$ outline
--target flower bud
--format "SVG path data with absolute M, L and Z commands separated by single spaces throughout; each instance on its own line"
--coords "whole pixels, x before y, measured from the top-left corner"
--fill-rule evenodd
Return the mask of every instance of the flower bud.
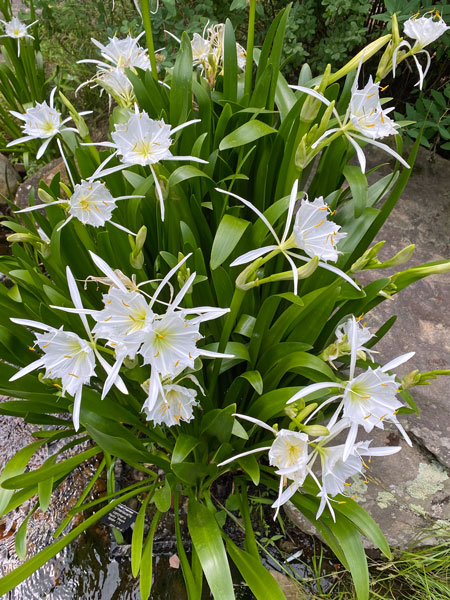
M 44 203 L 49 203 L 54 201 L 55 199 L 49 194 L 41 188 L 39 188 L 38 191 L 38 196 L 40 200 Z
M 309 163 L 311 159 L 308 156 L 306 141 L 307 133 L 302 138 L 298 147 L 297 148 L 295 156 L 295 165 L 300 169 L 304 169 Z
M 380 241 L 371 248 L 365 251 L 361 257 L 354 263 L 352 265 L 350 269 L 350 273 L 356 273 L 364 270 L 368 268 L 374 268 L 367 265 L 373 264 L 378 265 L 382 263 L 376 258 L 378 253 L 381 249 L 385 243 L 385 241 Z
M 311 436 L 324 436 L 329 435 L 329 431 L 326 427 L 319 425 L 313 425 L 309 426 L 302 426 L 301 429 L 303 432 Z
M 387 268 L 395 266 L 399 266 L 405 264 L 411 258 L 413 254 L 416 246 L 412 244 L 407 246 L 397 253 L 392 258 L 376 267 L 374 268 Z
M 355 56 L 343 67 L 335 73 L 329 78 L 328 85 L 330 85 L 354 70 L 357 69 L 360 62 L 365 62 L 371 58 L 375 54 L 390 40 L 392 36 L 390 33 L 380 38 L 369 44 Z

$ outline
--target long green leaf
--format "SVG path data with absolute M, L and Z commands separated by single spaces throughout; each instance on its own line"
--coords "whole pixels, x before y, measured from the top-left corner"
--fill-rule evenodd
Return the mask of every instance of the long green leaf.
M 209 585 L 210 589 L 215 600 L 235 600 L 232 580 L 229 566 L 221 535 L 221 531 L 213 514 L 202 504 L 193 498 L 190 498 L 188 508 L 188 526 L 190 534 L 204 573 Z
M 220 142 L 219 149 L 222 151 L 241 146 L 254 141 L 264 136 L 276 133 L 276 130 L 265 123 L 258 120 L 254 119 L 244 124 L 229 134 Z
M 211 253 L 211 260 L 210 265 L 212 270 L 217 269 L 231 254 L 242 237 L 250 222 L 232 215 L 225 214 L 220 223 L 215 236 Z
M 142 550 L 146 510 L 152 495 L 148 493 L 140 508 L 134 524 L 131 546 L 131 568 L 133 577 L 137 577 L 140 567 L 142 554 Z
M 263 566 L 259 560 L 247 552 L 237 547 L 229 537 L 225 537 L 226 544 L 229 555 L 239 570 L 242 576 L 257 600 L 286 600 L 286 597 L 277 582 L 267 570 Z

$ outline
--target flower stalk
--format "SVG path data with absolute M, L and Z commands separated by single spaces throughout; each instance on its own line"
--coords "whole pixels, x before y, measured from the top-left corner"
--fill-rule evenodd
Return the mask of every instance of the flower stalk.
M 141 0 L 141 9 L 143 22 L 144 26 L 147 45 L 151 66 L 151 70 L 153 78 L 157 81 L 158 79 L 156 62 L 154 46 L 151 23 L 150 13 L 149 0 Z

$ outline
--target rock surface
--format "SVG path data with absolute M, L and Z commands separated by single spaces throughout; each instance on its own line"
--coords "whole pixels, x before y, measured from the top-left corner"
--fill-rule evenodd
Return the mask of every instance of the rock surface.
M 4 204 L 1 196 L 12 197 L 16 191 L 19 185 L 19 175 L 9 161 L 8 158 L 1 154 L 0 155 L 0 204 Z
M 61 181 L 67 183 L 68 181 L 64 164 L 62 158 L 57 158 L 44 166 L 37 172 L 27 179 L 20 185 L 15 198 L 15 202 L 20 209 L 25 208 L 29 206 L 30 193 L 34 193 L 34 203 L 41 203 L 41 202 L 38 196 L 38 190 L 41 179 L 48 185 L 50 184 L 54 176 L 59 172 L 61 173 Z

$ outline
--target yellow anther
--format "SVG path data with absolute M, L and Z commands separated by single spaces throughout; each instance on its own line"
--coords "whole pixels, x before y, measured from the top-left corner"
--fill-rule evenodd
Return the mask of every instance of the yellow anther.
M 371 468 L 363 461 L 365 460 L 361 460 L 362 463 L 365 468 L 367 469 Z
M 367 129 L 368 128 L 372 128 L 375 127 L 375 124 L 366 124 Z
M 69 375 L 73 377 L 78 378 L 79 376 L 73 373 L 69 373 Z
M 29 350 L 34 352 L 36 350 L 34 348 L 29 346 L 28 349 Z
M 389 87 L 389 84 L 387 85 L 380 89 L 382 90 L 379 91 L 383 92 Z
M 346 486 L 350 486 L 353 484 L 346 482 L 344 482 L 342 483 Z
M 363 418 L 365 419 L 363 420 L 366 420 L 372 416 L 372 413 L 371 413 Z
M 176 367 L 177 367 L 180 361 L 178 360 L 177 360 L 174 365 Z
M 41 347 L 44 348 L 45 348 L 49 346 L 51 344 L 45 344 Z
M 371 97 L 375 96 L 375 93 L 371 93 L 373 94 L 369 94 L 367 97 L 367 99 L 371 98 Z
M 324 223 L 325 219 L 323 219 L 323 220 L 318 223 L 319 224 L 314 225 L 315 228 L 319 227 Z
M 154 358 L 157 358 L 158 357 L 160 353 L 158 351 L 154 356 Z
M 107 322 L 110 321 L 112 318 L 112 316 L 110 316 L 103 321 Z
M 130 305 L 126 304 L 123 300 L 122 298 L 122 304 L 126 307 L 130 307 Z

